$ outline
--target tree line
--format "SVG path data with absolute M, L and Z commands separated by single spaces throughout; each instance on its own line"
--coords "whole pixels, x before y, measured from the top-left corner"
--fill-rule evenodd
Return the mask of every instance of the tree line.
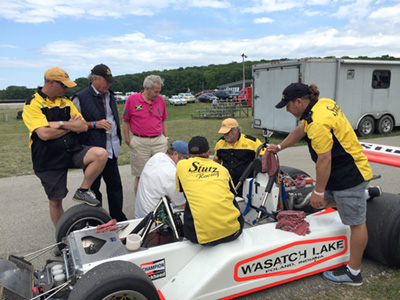
M 195 93 L 204 90 L 216 89 L 220 85 L 232 82 L 241 81 L 243 78 L 243 62 L 233 62 L 227 64 L 213 65 L 194 67 L 190 67 L 159 71 L 153 71 L 115 76 L 117 81 L 112 84 L 111 89 L 117 91 L 124 93 L 131 92 L 138 92 L 143 89 L 142 85 L 145 77 L 151 74 L 155 74 L 164 78 L 164 86 L 161 92 L 168 96 L 182 92 L 189 91 Z M 28 88 L 24 86 L 10 86 L 5 89 L 0 91 L 0 100 L 5 99 L 30 99 L 32 95 L 36 92 L 37 88 Z M 64 95 L 71 97 L 77 92 L 88 86 L 89 82 L 86 77 L 81 77 L 74 80 L 77 84 L 77 86 L 68 90 Z M 245 75 L 246 79 L 252 78 L 252 65 L 276 61 L 284 61 L 290 59 L 284 58 L 276 60 L 245 61 Z M 360 55 L 357 59 L 394 60 L 400 60 L 400 58 L 396 58 L 388 55 L 382 55 L 384 56 L 372 58 Z M 349 56 L 345 56 L 341 59 L 351 59 Z M 326 58 L 336 58 L 331 56 Z

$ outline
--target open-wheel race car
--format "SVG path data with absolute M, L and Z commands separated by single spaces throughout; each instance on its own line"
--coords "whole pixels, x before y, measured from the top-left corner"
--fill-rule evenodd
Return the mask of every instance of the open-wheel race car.
M 188 299 L 230 299 L 295 280 L 338 267 L 348 262 L 350 253 L 350 228 L 342 224 L 336 209 L 315 210 L 308 204 L 314 187 L 313 179 L 301 170 L 282 166 L 271 176 L 262 171 L 261 160 L 257 158 L 249 169 L 255 175 L 252 179 L 243 176 L 243 197 L 236 197 L 245 219 L 245 224 L 242 234 L 234 241 L 214 246 L 204 246 L 192 243 L 184 238 L 182 233 L 183 211 L 174 211 L 167 196 L 162 197 L 152 213 L 144 218 L 114 223 L 104 209 L 83 204 L 75 206 L 66 211 L 57 224 L 56 233 L 57 246 L 61 251 L 60 259 L 48 260 L 43 269 L 36 271 L 26 257 L 12 255 L 0 260 L 0 300 L 18 299 L 151 299 L 181 300 Z M 369 232 L 369 242 L 365 254 L 394 268 L 400 266 L 400 198 L 397 194 L 385 194 L 368 202 L 367 224 Z M 310 232 L 303 235 L 277 228 L 277 217 L 281 211 L 303 212 Z M 54 245 L 42 249 L 53 249 Z

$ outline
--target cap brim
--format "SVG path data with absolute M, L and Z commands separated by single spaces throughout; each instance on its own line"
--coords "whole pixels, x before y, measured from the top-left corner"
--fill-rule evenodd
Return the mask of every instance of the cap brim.
M 75 87 L 77 84 L 69 79 L 62 81 L 63 84 L 69 88 Z
M 107 80 L 105 81 L 111 82 L 115 82 L 116 80 L 114 77 L 110 76 L 105 76 L 103 77 Z
M 221 127 L 219 131 L 217 132 L 220 133 L 224 134 L 228 133 L 231 129 L 232 128 Z
M 283 101 L 283 100 L 279 102 L 275 107 L 279 109 L 285 107 L 288 103 L 288 101 Z

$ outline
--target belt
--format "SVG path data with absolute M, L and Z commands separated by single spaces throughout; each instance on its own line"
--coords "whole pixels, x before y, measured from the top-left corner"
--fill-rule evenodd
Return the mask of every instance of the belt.
M 160 136 L 161 135 L 151 136 L 147 136 L 141 135 L 134 133 L 133 134 L 134 136 L 146 138 L 155 138 Z

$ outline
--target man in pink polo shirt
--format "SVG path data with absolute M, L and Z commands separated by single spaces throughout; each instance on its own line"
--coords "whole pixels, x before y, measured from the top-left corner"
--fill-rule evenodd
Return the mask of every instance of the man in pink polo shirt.
M 156 75 L 150 75 L 145 78 L 143 85 L 144 89 L 139 93 L 129 96 L 126 101 L 122 116 L 123 122 L 123 131 L 125 142 L 130 148 L 131 172 L 135 177 L 134 190 L 136 195 L 138 184 L 140 179 L 140 175 L 147 161 L 155 154 L 161 152 L 166 152 L 168 145 L 168 137 L 166 121 L 167 115 L 164 99 L 160 96 L 161 88 L 163 84 L 163 79 Z M 133 133 L 131 137 L 129 131 Z

